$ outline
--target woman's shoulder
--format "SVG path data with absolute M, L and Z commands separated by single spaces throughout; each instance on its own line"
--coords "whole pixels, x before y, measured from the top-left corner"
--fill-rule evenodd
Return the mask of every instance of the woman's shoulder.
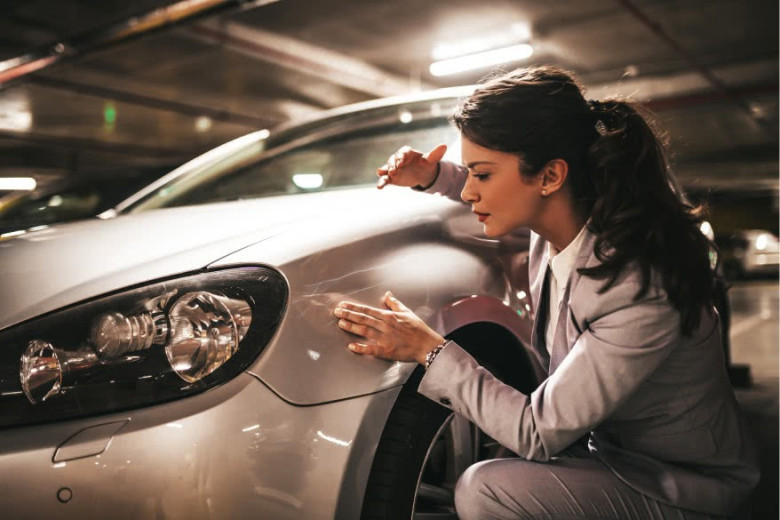
M 592 317 L 609 313 L 628 307 L 634 307 L 642 305 L 670 307 L 671 303 L 668 299 L 661 274 L 652 269 L 645 289 L 645 279 L 640 262 L 632 259 L 617 274 L 614 279 L 588 275 L 575 270 L 572 274 L 572 289 L 570 299 L 570 304 L 575 311 Z M 582 254 L 588 258 L 583 265 L 577 266 L 591 268 L 599 265 L 599 260 L 592 248 Z

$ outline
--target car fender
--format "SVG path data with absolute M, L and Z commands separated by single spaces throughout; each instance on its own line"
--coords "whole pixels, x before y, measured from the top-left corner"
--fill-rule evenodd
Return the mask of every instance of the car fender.
M 345 346 L 355 338 L 338 327 L 332 312 L 339 301 L 347 300 L 381 308 L 383 296 L 388 289 L 419 316 L 443 334 L 471 322 L 490 321 L 504 325 L 521 338 L 530 332 L 530 316 L 513 308 L 521 304 L 516 297 L 524 290 L 511 285 L 499 248 L 483 247 L 453 239 L 445 230 L 441 219 L 431 218 L 395 231 L 361 235 L 357 239 L 323 248 L 321 244 L 310 246 L 317 251 L 275 265 L 287 278 L 290 288 L 288 308 L 275 336 L 249 371 L 287 401 L 301 405 L 312 405 L 378 392 L 404 383 L 415 367 L 414 363 L 391 362 L 352 353 Z M 245 249 L 220 261 L 212 267 L 250 263 L 254 260 L 273 258 L 274 252 L 289 251 L 300 245 L 300 235 L 285 233 Z M 301 228 L 310 236 L 317 237 L 317 230 L 310 224 Z

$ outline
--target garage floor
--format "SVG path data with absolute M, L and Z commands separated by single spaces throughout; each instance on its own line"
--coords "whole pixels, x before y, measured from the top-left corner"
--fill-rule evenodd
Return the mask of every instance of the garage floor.
M 730 291 L 732 303 L 731 348 L 732 363 L 736 365 L 749 365 L 753 384 L 744 388 L 737 388 L 737 395 L 759 445 L 762 464 L 762 478 L 753 500 L 753 520 L 777 520 L 780 516 L 778 501 L 779 482 L 778 477 L 779 448 L 778 425 L 778 383 L 780 339 L 779 328 L 779 287 L 776 281 L 756 280 L 734 284 Z

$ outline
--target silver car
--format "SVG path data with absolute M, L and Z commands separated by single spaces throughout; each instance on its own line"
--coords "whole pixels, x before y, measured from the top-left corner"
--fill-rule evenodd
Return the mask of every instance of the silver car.
M 505 382 L 529 393 L 543 373 L 530 354 L 531 311 L 527 275 L 527 236 L 494 241 L 481 235 L 481 226 L 464 204 L 402 188 L 375 189 L 376 167 L 406 142 L 421 148 L 458 140 L 445 118 L 463 91 L 449 90 L 349 107 L 272 133 L 258 132 L 241 137 L 185 164 L 97 219 L 28 232 L 0 242 L 0 509 L 4 518 L 186 518 L 351 519 L 454 518 L 452 489 L 461 471 L 477 460 L 504 454 L 501 448 L 468 422 L 415 392 L 422 367 L 353 355 L 346 347 L 351 338 L 337 327 L 331 311 L 342 298 L 377 306 L 388 289 L 441 333 L 456 339 Z

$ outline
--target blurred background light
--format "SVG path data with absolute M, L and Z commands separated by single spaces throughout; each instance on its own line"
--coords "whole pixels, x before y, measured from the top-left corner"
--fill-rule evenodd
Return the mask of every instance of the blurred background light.
M 320 188 L 323 183 L 323 178 L 321 174 L 317 173 L 303 173 L 299 174 L 294 174 L 292 179 L 294 184 L 298 187 L 302 189 L 308 190 Z
M 503 63 L 525 59 L 533 55 L 533 47 L 529 44 L 524 43 L 463 56 L 436 61 L 430 65 L 430 73 L 434 76 L 439 77 L 477 69 L 486 68 Z
M 31 177 L 0 177 L 0 190 L 7 191 L 31 191 L 35 189 L 37 185 L 37 181 Z
M 196 119 L 195 124 L 195 128 L 197 132 L 203 133 L 209 131 L 212 127 L 213 124 L 212 119 L 206 116 L 201 116 Z

